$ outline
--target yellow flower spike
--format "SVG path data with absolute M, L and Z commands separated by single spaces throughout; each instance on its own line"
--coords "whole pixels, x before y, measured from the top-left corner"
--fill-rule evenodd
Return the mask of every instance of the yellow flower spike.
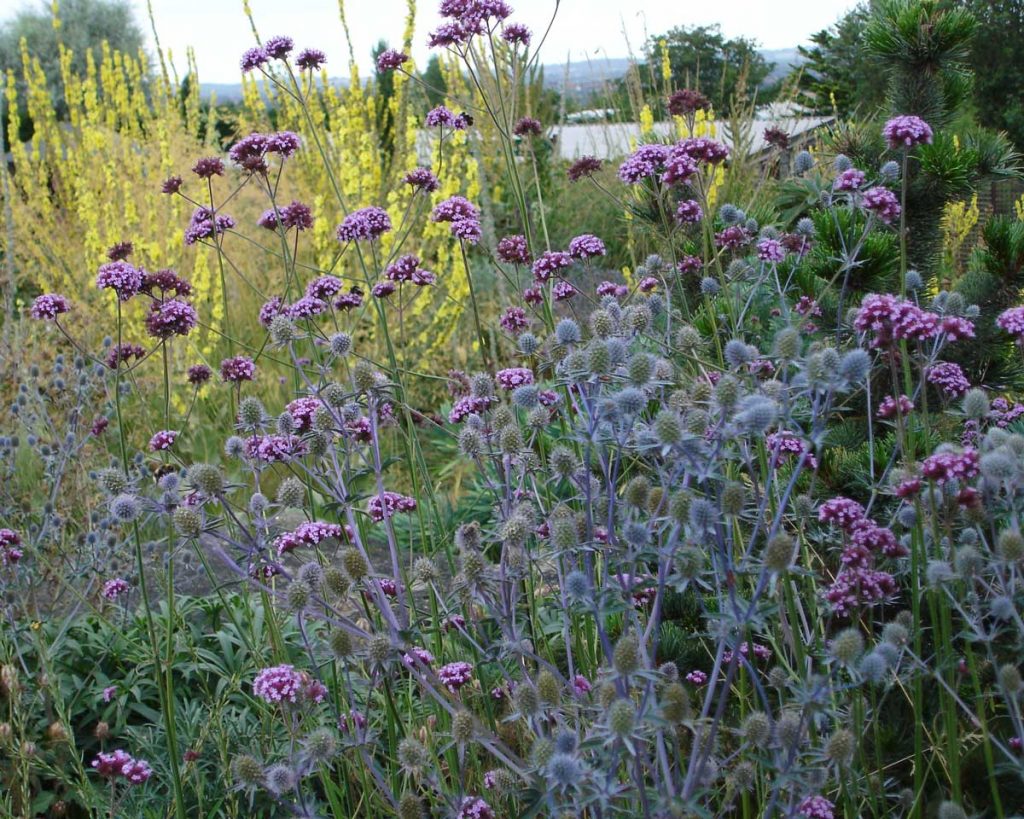
M 642 137 L 648 137 L 653 134 L 654 126 L 654 117 L 653 112 L 649 105 L 645 104 L 641 110 L 640 115 L 640 129 Z
M 670 54 L 666 40 L 663 37 L 658 44 L 661 57 L 661 73 L 662 79 L 665 84 L 666 89 L 670 86 L 672 78 L 672 72 L 670 58 Z

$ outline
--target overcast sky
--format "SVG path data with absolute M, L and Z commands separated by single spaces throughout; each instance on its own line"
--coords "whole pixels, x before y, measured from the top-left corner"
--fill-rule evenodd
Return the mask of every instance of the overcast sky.
M 753 37 L 763 48 L 786 48 L 805 43 L 811 34 L 834 23 L 856 0 L 724 0 L 562 0 L 543 52 L 543 62 L 564 62 L 568 54 L 573 59 L 627 56 L 627 42 L 638 51 L 647 35 L 661 33 L 676 25 L 720 24 L 725 35 Z M 163 47 L 171 49 L 180 72 L 184 64 L 185 48 L 191 45 L 196 52 L 201 80 L 208 82 L 237 82 L 239 54 L 254 42 L 242 9 L 242 0 L 151 0 Z M 332 74 L 344 74 L 347 58 L 336 0 L 249 0 L 260 35 L 289 34 L 299 47 L 316 46 L 327 53 Z M 370 49 L 381 37 L 393 44 L 400 42 L 407 8 L 406 0 L 346 0 L 345 5 L 357 61 L 364 70 L 370 67 Z M 512 19 L 523 21 L 537 33 L 545 28 L 555 9 L 555 0 L 507 0 L 515 11 Z M 425 43 L 427 32 L 436 25 L 438 0 L 418 0 L 414 57 L 424 66 L 428 55 Z M 0 0 L 0 19 L 28 0 Z M 146 0 L 132 0 L 147 33 Z

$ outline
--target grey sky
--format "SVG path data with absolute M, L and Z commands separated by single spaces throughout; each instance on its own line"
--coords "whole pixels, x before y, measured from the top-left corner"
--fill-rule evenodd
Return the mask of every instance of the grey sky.
M 700 0 L 561 0 L 552 30 L 543 49 L 543 62 L 563 62 L 568 55 L 573 59 L 627 56 L 630 47 L 638 51 L 647 34 L 658 34 L 674 26 L 719 23 L 726 35 L 754 37 L 764 48 L 786 48 L 807 42 L 809 35 L 833 23 L 856 0 L 784 0 L 766 3 L 759 0 L 728 0 L 724 3 Z M 163 46 L 172 50 L 177 66 L 183 70 L 186 46 L 195 48 L 201 78 L 208 82 L 237 82 L 240 52 L 253 44 L 253 36 L 242 10 L 242 0 L 150 0 Z M 260 35 L 289 34 L 299 47 L 316 46 L 327 53 L 332 74 L 344 74 L 347 58 L 336 0 L 249 0 Z M 371 46 L 382 38 L 396 45 L 400 40 L 407 11 L 407 0 L 346 0 L 345 7 L 357 60 L 363 70 L 369 69 Z M 555 9 L 555 0 L 508 0 L 515 10 L 514 19 L 525 23 L 537 33 L 543 30 Z M 414 57 L 421 66 L 429 56 L 425 44 L 427 32 L 436 25 L 438 0 L 418 0 Z M 131 0 L 148 32 L 147 0 Z M 16 6 L 9 0 L 0 0 L 0 18 Z

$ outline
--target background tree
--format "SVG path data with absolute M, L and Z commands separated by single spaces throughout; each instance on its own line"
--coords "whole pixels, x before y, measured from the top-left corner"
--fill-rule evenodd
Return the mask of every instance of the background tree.
M 1018 148 L 1024 147 L 1024 72 L 1020 71 L 1024 58 L 1024 0 L 960 0 L 961 4 L 973 13 L 985 35 L 975 39 L 968 59 L 975 72 L 974 101 L 979 122 L 988 127 L 1006 131 Z
M 773 67 L 760 53 L 754 40 L 741 37 L 726 40 L 718 25 L 711 26 L 677 27 L 663 35 L 649 39 L 645 47 L 646 65 L 640 66 L 639 72 L 647 98 L 662 97 L 660 66 L 662 59 L 662 42 L 667 50 L 673 83 L 676 88 L 688 87 L 699 90 L 711 100 L 716 111 L 727 115 L 733 96 L 749 99 L 763 84 Z
M 806 109 L 823 114 L 835 113 L 842 118 L 854 114 L 871 115 L 884 103 L 886 88 L 885 74 L 877 59 L 864 50 L 863 35 L 870 16 L 870 7 L 863 1 L 848 12 L 831 27 L 811 36 L 811 46 L 799 46 L 798 51 L 806 62 L 799 68 L 799 101 Z
M 426 97 L 431 108 L 443 103 L 447 94 L 447 83 L 444 76 L 439 57 L 434 53 L 428 61 L 426 69 L 420 74 L 425 87 Z
M 59 26 L 55 26 L 52 5 L 47 1 L 20 11 L 0 27 L 0 70 L 13 69 L 16 75 L 21 74 L 20 40 L 25 38 L 30 55 L 39 59 L 56 105 L 62 101 L 58 42 L 62 44 L 73 53 L 71 70 L 84 76 L 88 52 L 99 62 L 101 44 L 105 41 L 115 50 L 135 54 L 144 47 L 145 39 L 129 0 L 62 0 L 59 6 Z

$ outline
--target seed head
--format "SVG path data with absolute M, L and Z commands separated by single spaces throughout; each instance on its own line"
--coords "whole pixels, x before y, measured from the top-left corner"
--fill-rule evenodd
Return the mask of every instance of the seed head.
M 430 761 L 430 756 L 426 747 L 416 739 L 408 736 L 400 741 L 397 751 L 397 759 L 401 768 L 415 779 L 419 778 L 428 766 Z
M 173 524 L 176 530 L 182 537 L 189 538 L 196 538 L 201 534 L 202 528 L 202 517 L 201 512 L 193 507 L 184 506 L 180 506 L 174 509 L 172 516 Z
M 243 754 L 233 758 L 231 765 L 232 777 L 237 784 L 246 788 L 254 788 L 262 786 L 264 779 L 264 773 L 262 764 L 254 756 Z
M 298 612 L 304 610 L 309 603 L 312 594 L 312 590 L 309 584 L 298 578 L 297 578 L 288 585 L 287 592 L 287 600 L 288 606 L 291 611 Z
M 664 446 L 670 446 L 679 443 L 682 438 L 683 430 L 679 416 L 674 410 L 664 409 L 657 414 L 654 421 L 654 431 L 658 442 Z
M 630 701 L 625 699 L 617 699 L 608 710 L 608 726 L 612 733 L 621 737 L 628 736 L 633 730 L 635 722 L 636 712 L 634 704 Z
M 862 654 L 864 649 L 864 640 L 859 630 L 855 628 L 847 628 L 840 632 L 832 641 L 831 652 L 838 662 L 846 666 L 852 666 Z
M 771 723 L 769 718 L 764 712 L 754 711 L 748 715 L 743 724 L 742 729 L 742 734 L 745 740 L 750 746 L 757 747 L 762 746 L 769 740 L 771 733 Z
M 640 653 L 637 639 L 631 632 L 619 638 L 613 652 L 613 666 L 618 673 L 624 676 L 635 673 L 640 667 Z
M 857 745 L 855 736 L 852 732 L 844 728 L 839 728 L 832 733 L 826 744 L 826 755 L 842 767 L 849 765 L 853 758 Z
M 348 547 L 342 554 L 342 564 L 345 571 L 352 580 L 357 582 L 367 575 L 369 570 L 365 557 L 362 554 L 356 547 Z
M 266 771 L 264 784 L 268 791 L 277 796 L 282 795 L 292 790 L 295 786 L 297 782 L 297 776 L 294 770 L 290 766 L 283 764 L 278 764 L 273 766 Z
M 378 665 L 382 665 L 394 658 L 395 650 L 388 635 L 373 635 L 367 642 L 367 657 L 372 664 Z
M 557 705 L 561 697 L 561 686 L 556 677 L 549 670 L 543 670 L 537 678 L 537 692 L 542 702 L 551 705 Z
M 765 550 L 765 565 L 771 571 L 780 573 L 788 571 L 792 565 L 794 556 L 794 542 L 788 534 L 780 531 L 769 540 Z
M 353 651 L 353 641 L 351 635 L 345 630 L 339 628 L 331 631 L 329 638 L 330 647 L 333 654 L 339 659 L 344 659 L 350 656 Z
M 362 392 L 368 392 L 375 388 L 377 384 L 376 372 L 372 364 L 367 361 L 360 360 L 356 363 L 352 369 L 352 374 L 353 382 L 357 391 Z
M 189 482 L 202 493 L 211 497 L 220 495 L 223 491 L 224 485 L 224 479 L 220 470 L 215 466 L 208 464 L 196 464 L 189 469 L 187 475 Z
M 475 722 L 473 716 L 469 711 L 463 710 L 459 710 L 454 715 L 452 719 L 452 736 L 456 743 L 464 745 L 472 741 L 475 734 Z

